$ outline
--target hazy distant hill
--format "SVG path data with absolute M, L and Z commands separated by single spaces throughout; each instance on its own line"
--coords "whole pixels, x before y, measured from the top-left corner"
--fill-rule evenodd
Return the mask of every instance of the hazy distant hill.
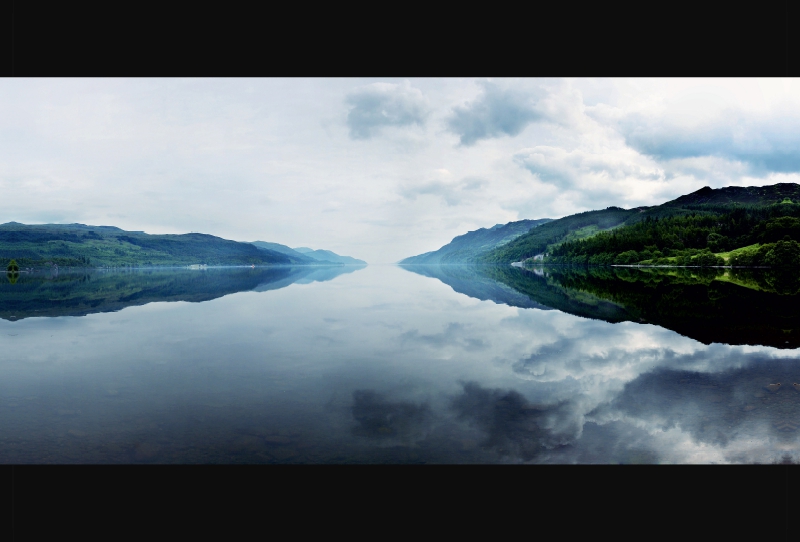
M 273 250 L 260 249 L 249 243 L 236 242 L 205 234 L 195 233 L 176 235 L 149 235 L 139 231 L 127 231 L 111 226 L 93 226 L 81 224 L 57 224 L 29 225 L 12 222 L 0 225 L 0 260 L 16 259 L 21 267 L 34 267 L 54 263 L 60 266 L 87 267 L 114 267 L 177 266 L 197 264 L 216 265 L 287 265 L 301 262 L 297 259 Z
M 313 258 L 315 260 L 333 262 L 348 265 L 367 265 L 365 261 L 348 256 L 341 256 L 331 251 L 320 249 L 316 250 L 306 247 L 296 247 L 293 250 L 307 257 Z
M 548 223 L 551 219 L 546 219 L 516 221 L 505 224 L 498 224 L 490 228 L 481 228 L 456 237 L 449 243 L 438 250 L 407 258 L 398 262 L 403 265 L 412 264 L 442 264 L 467 263 L 473 261 L 481 255 L 495 248 L 503 245 L 541 225 Z
M 285 245 L 275 243 L 259 241 L 249 243 L 260 249 L 269 250 L 283 254 L 290 258 L 294 263 L 313 264 L 318 263 L 318 261 L 292 249 Z
M 307 247 L 301 247 L 293 249 L 285 245 L 260 241 L 251 243 L 255 246 L 281 253 L 306 264 L 313 265 L 318 265 L 322 264 L 329 265 L 333 264 L 340 265 L 363 265 L 367 262 L 346 256 L 340 256 L 330 251 L 324 250 L 314 250 Z

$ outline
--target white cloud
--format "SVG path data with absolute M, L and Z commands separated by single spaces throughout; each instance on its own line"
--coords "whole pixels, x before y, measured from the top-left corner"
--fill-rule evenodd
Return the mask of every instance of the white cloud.
M 479 98 L 463 106 L 454 107 L 452 114 L 447 120 L 448 130 L 459 136 L 461 145 L 473 145 L 479 140 L 488 138 L 518 135 L 529 123 L 547 118 L 538 106 L 537 98 L 545 93 L 540 89 L 533 93 L 501 88 L 495 83 L 482 80 L 483 93 Z
M 378 134 L 385 127 L 400 127 L 412 125 L 423 125 L 430 109 L 427 100 L 419 89 L 412 87 L 407 80 L 402 84 L 380 83 L 374 83 L 355 89 L 347 95 L 346 101 L 350 109 L 347 118 L 347 123 L 350 130 L 350 137 L 354 139 L 368 139 Z

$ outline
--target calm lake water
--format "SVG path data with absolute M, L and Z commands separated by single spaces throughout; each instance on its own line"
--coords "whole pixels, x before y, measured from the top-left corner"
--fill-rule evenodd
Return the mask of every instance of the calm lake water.
M 795 278 L 756 272 L 616 269 L 596 270 L 377 266 L 359 267 L 183 270 L 22 274 L 16 282 L 4 281 L 0 288 L 0 463 L 674 463 L 783 462 L 800 460 L 800 315 Z

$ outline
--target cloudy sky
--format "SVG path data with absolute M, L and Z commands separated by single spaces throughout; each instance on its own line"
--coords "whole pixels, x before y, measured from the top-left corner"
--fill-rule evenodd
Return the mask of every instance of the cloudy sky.
M 757 185 L 800 181 L 800 81 L 791 79 L 633 79 L 545 79 L 5 79 L 0 84 L 0 222 L 94 224 L 155 233 L 203 232 L 243 241 L 260 240 L 325 249 L 383 264 L 438 248 L 466 231 L 521 219 L 552 218 L 613 205 L 626 207 L 657 204 L 706 186 Z

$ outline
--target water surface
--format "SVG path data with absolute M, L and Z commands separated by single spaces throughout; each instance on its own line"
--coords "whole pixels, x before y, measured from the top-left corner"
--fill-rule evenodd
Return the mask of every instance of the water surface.
M 800 391 L 796 335 L 799 325 L 792 279 L 765 275 L 627 270 L 583 271 L 505 268 L 371 266 L 367 267 L 176 270 L 25 275 L 0 287 L 0 463 L 699 463 L 796 461 L 800 456 Z

